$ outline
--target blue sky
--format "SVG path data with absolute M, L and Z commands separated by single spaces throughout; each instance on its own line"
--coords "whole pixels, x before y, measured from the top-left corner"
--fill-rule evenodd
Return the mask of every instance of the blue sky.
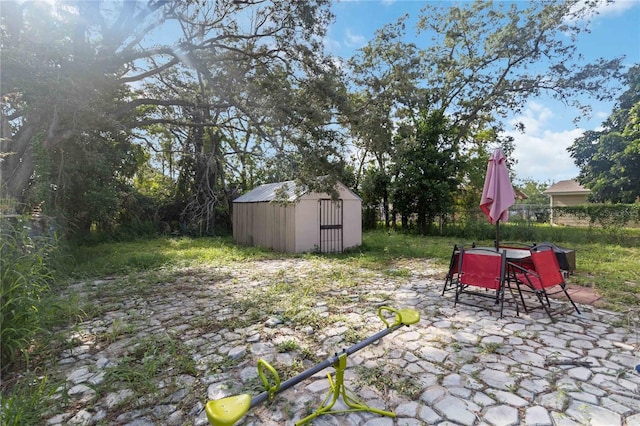
M 526 134 L 514 131 L 507 132 L 515 138 L 516 148 L 513 155 L 517 161 L 514 170 L 518 179 L 532 179 L 539 182 L 555 182 L 576 177 L 579 171 L 566 150 L 585 130 L 596 130 L 612 111 L 613 103 L 592 103 L 593 117 L 574 124 L 573 120 L 577 113 L 554 101 L 543 97 L 530 99 L 521 116 L 515 117 L 526 124 Z M 329 53 L 347 59 L 370 40 L 377 29 L 408 13 L 410 20 L 407 33 L 415 32 L 412 26 L 426 0 L 342 0 L 333 4 L 333 11 L 337 18 L 331 28 L 324 43 Z M 609 58 L 626 55 L 625 65 L 640 63 L 640 0 L 618 0 L 613 4 L 601 6 L 599 15 L 595 17 L 590 26 L 591 33 L 582 33 L 577 43 L 578 51 L 588 59 Z

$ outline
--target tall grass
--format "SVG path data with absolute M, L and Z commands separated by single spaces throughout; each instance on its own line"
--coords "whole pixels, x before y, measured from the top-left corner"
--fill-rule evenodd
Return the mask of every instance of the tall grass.
M 8 390 L 3 392 L 0 396 L 0 412 L 3 426 L 11 426 L 34 425 L 41 424 L 42 420 L 42 413 L 57 403 L 53 397 L 58 390 L 58 385 L 50 382 L 47 375 L 39 375 L 32 371 L 26 371 L 16 383 Z
M 28 356 L 27 349 L 37 333 L 42 332 L 45 319 L 41 312 L 43 296 L 49 292 L 54 279 L 52 262 L 56 254 L 56 244 L 51 238 L 32 234 L 30 227 L 23 222 L 12 223 L 2 220 L 0 235 L 0 313 L 1 361 L 3 368 L 10 366 L 20 358 Z
M 11 220 L 0 218 L 0 361 L 2 375 L 0 401 L 2 425 L 16 425 L 39 424 L 41 413 L 48 409 L 58 385 L 52 381 L 42 366 L 45 354 L 58 343 L 51 332 L 53 326 L 62 324 L 75 309 L 72 304 L 58 303 L 53 291 L 56 287 L 55 272 L 62 269 L 60 261 L 61 252 L 55 239 L 38 231 L 36 227 L 32 228 L 33 222 L 26 218 Z

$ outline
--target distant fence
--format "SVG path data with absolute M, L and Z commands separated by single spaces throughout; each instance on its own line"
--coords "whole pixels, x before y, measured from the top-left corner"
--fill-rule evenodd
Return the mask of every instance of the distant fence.
M 640 203 L 627 205 L 615 204 L 587 204 L 576 206 L 562 206 L 551 207 L 547 204 L 542 205 L 532 204 L 515 204 L 509 208 L 509 223 L 521 225 L 548 224 L 579 227 L 640 227 Z M 468 227 L 476 222 L 478 225 L 487 223 L 487 218 L 479 208 L 465 209 L 455 208 L 446 214 L 438 216 L 436 225 L 442 230 L 443 227 Z M 384 216 L 380 208 L 378 217 L 380 222 L 384 222 Z M 410 217 L 409 221 L 410 227 L 415 221 L 416 217 Z M 396 225 L 402 221 L 399 215 L 396 219 Z
M 551 215 L 551 208 L 547 205 L 520 204 L 509 207 L 509 222 L 524 224 L 549 223 Z M 457 226 L 461 225 L 466 226 L 471 222 L 487 222 L 487 218 L 481 210 L 478 208 L 469 210 L 461 209 L 454 209 L 451 213 L 441 216 L 440 221 L 440 225 L 453 226 Z

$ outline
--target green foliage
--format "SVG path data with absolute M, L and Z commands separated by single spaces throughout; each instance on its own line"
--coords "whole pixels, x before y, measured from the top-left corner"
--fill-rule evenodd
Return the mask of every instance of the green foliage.
M 621 95 L 615 108 L 611 115 L 603 124 L 606 129 L 599 131 L 586 131 L 582 137 L 575 140 L 572 146 L 568 150 L 580 170 L 579 178 L 580 183 L 591 189 L 591 199 L 597 202 L 632 203 L 640 199 L 640 63 L 629 69 L 626 76 L 626 83 L 629 88 Z
M 400 282 L 417 268 L 438 286 L 442 283 L 454 243 L 475 241 L 480 246 L 490 246 L 496 227 L 484 222 L 488 236 L 479 240 L 469 233 L 456 236 L 425 236 L 391 230 L 379 230 L 363 233 L 363 246 L 347 253 L 329 255 L 303 254 L 308 267 L 298 279 L 284 272 L 270 276 L 256 275 L 254 280 L 269 280 L 263 285 L 234 295 L 230 315 L 221 318 L 206 311 L 191 320 L 192 329 L 207 333 L 249 327 L 273 315 L 283 319 L 287 325 L 310 326 L 318 330 L 338 321 L 345 321 L 344 317 L 327 315 L 318 311 L 318 300 L 326 301 L 327 312 L 336 312 L 354 303 L 352 291 L 343 294 L 343 289 L 353 289 L 364 306 L 373 307 L 393 294 L 393 286 L 384 291 L 364 294 L 356 290 L 362 282 L 381 277 L 396 277 L 389 282 Z M 212 269 L 245 268 L 249 262 L 272 258 L 301 257 L 235 245 L 226 238 L 160 238 L 77 247 L 73 252 L 80 255 L 73 275 L 111 277 L 109 285 L 93 286 L 88 315 L 97 318 L 122 305 L 122 301 L 171 288 L 175 291 L 201 292 L 202 278 L 211 286 L 230 278 L 222 271 L 218 277 Z M 500 227 L 506 239 L 527 242 L 549 241 L 576 250 L 578 268 L 568 282 L 594 288 L 613 309 L 628 310 L 640 305 L 640 291 L 637 260 L 640 255 L 640 229 L 625 229 L 625 243 L 611 243 L 599 228 L 575 228 L 505 223 Z M 125 388 L 133 389 L 134 396 L 109 413 L 107 423 L 134 402 L 144 404 L 148 402 L 144 395 L 156 395 L 150 401 L 162 400 L 176 389 L 166 379 L 168 373 L 197 375 L 192 349 L 173 334 L 148 335 L 146 328 L 144 337 L 134 338 L 126 356 L 106 369 L 103 382 L 94 386 L 97 396 Z M 1 399 L 3 425 L 40 424 L 44 415 L 60 412 L 55 404 L 64 403 L 65 387 L 55 382 L 51 372 L 32 368 L 20 375 L 20 380 L 7 379 L 4 375 Z M 355 369 L 359 381 L 385 391 L 394 390 L 412 399 L 418 398 L 422 386 L 395 366 L 389 364 Z M 95 335 L 97 345 L 131 337 L 139 323 L 115 320 L 110 330 Z M 297 342 L 287 337 L 279 346 L 279 350 L 299 352 L 300 358 L 318 363 L 311 336 L 310 340 Z M 33 361 L 43 366 L 55 366 L 60 354 L 61 347 L 44 348 L 39 344 L 33 347 Z M 167 264 L 160 273 L 155 260 L 134 262 L 126 266 L 127 278 L 113 277 L 123 271 L 118 265 L 136 253 L 146 253 L 149 259 L 164 259 Z M 211 374 L 224 373 L 229 367 L 246 362 L 222 356 L 210 360 L 206 367 Z M 354 328 L 344 334 L 343 343 L 354 343 L 366 337 L 364 329 Z M 285 375 L 305 369 L 297 358 L 292 366 L 282 366 Z M 499 344 L 488 344 L 478 347 L 485 354 L 500 353 Z M 47 292 L 41 299 L 41 304 L 56 305 L 58 300 Z M 82 304 L 76 297 L 65 299 L 70 306 Z M 66 320 L 72 317 L 69 312 L 55 311 Z M 525 230 L 532 239 L 519 239 Z M 255 389 L 256 393 L 262 390 L 257 380 Z M 51 352 L 53 357 L 46 357 L 43 349 Z M 439 266 L 440 270 L 431 269 L 432 264 Z M 176 280 L 187 275 L 187 280 Z
M 390 176 L 396 123 L 411 118 L 424 106 L 447 113 L 458 132 L 458 140 L 480 148 L 471 161 L 481 161 L 483 145 L 500 133 L 498 118 L 518 112 L 529 98 L 546 91 L 568 104 L 585 93 L 607 98 L 611 79 L 617 77 L 621 58 L 586 65 L 566 40 L 581 33 L 584 20 L 596 3 L 540 2 L 512 6 L 482 1 L 457 5 L 433 2 L 427 5 L 419 18 L 419 36 L 435 37 L 432 45 L 422 50 L 403 40 L 407 30 L 405 19 L 385 26 L 348 63 L 352 93 L 334 60 L 323 53 L 322 42 L 332 18 L 329 0 L 294 2 L 267 1 L 258 9 L 249 2 L 166 1 L 119 2 L 106 9 L 97 2 L 6 2 L 2 9 L 2 86 L 10 89 L 2 115 L 12 133 L 11 153 L 3 151 L 3 186 L 19 201 L 35 205 L 44 202 L 45 212 L 55 214 L 68 233 L 85 236 L 92 230 L 141 236 L 162 222 L 164 229 L 180 217 L 191 234 L 219 235 L 230 228 L 230 203 L 234 195 L 259 183 L 292 178 L 311 183 L 317 176 L 348 177 L 353 166 L 358 182 L 371 164 L 383 176 Z M 365 218 L 367 227 L 373 227 L 373 206 L 383 205 L 389 225 L 388 179 L 381 190 L 375 185 Z M 472 168 L 456 177 L 468 185 L 460 203 L 472 206 L 478 177 Z M 345 136 L 337 123 L 349 126 L 357 149 L 352 167 L 344 153 Z M 151 46 L 149 32 L 181 27 L 182 32 L 169 31 L 161 44 Z M 620 133 L 624 141 L 634 140 L 632 125 Z M 633 162 L 620 162 L 619 170 L 637 170 Z M 242 19 L 247 11 L 256 14 L 253 21 Z M 432 222 L 419 218 L 421 231 Z M 433 214 L 417 208 L 418 216 Z
M 72 275 L 94 277 L 115 274 L 132 273 L 138 271 L 153 271 L 161 268 L 169 269 L 181 266 L 204 264 L 210 262 L 220 265 L 246 260 L 250 258 L 269 258 L 278 256 L 278 254 L 268 250 L 255 247 L 241 247 L 233 244 L 231 238 L 211 237 L 195 238 L 162 236 L 130 241 L 110 242 L 104 242 L 91 245 L 84 244 L 70 245 L 69 252 L 73 260 Z
M 293 340 L 286 340 L 281 342 L 280 342 L 275 345 L 277 350 L 279 353 L 283 353 L 302 350 L 300 345 L 297 341 Z
M 560 207 L 554 207 L 554 214 L 563 215 L 572 215 L 579 219 L 588 220 L 591 225 L 599 225 L 606 229 L 613 228 L 621 228 L 626 226 L 633 222 L 640 223 L 640 203 L 633 204 L 586 204 L 574 206 Z
M 356 366 L 355 370 L 358 375 L 357 378 L 360 383 L 375 387 L 382 392 L 386 392 L 394 390 L 412 400 L 418 398 L 422 389 L 419 381 L 412 377 L 405 377 L 402 370 L 398 367 L 394 365 L 384 365 L 380 364 L 374 367 Z
M 313 0 L 304 3 L 269 1 L 258 9 L 246 2 L 148 1 L 116 3 L 105 9 L 100 2 L 47 2 L 6 3 L 2 8 L 2 88 L 8 88 L 0 118 L 11 134 L 12 144 L 3 144 L 3 187 L 14 198 L 28 205 L 44 202 L 47 214 L 56 215 L 69 234 L 86 235 L 92 228 L 111 233 L 119 225 L 152 222 L 166 213 L 158 207 L 175 206 L 168 216 L 175 221 L 180 214 L 189 229 L 200 234 L 220 235 L 219 229 L 230 230 L 230 201 L 237 191 L 285 175 L 307 180 L 319 176 L 348 176 L 340 145 L 344 140 L 334 123 L 347 98 L 337 67 L 322 50 L 322 40 L 331 19 L 329 0 Z M 150 34 L 159 31 L 165 35 L 159 45 Z M 154 198 L 150 211 L 140 195 Z M 138 179 L 139 193 L 131 189 L 134 174 Z M 255 20 L 244 20 L 245 11 L 254 14 Z M 161 169 L 155 174 L 149 163 Z
M 525 179 L 523 179 L 515 186 L 523 192 L 528 198 L 520 201 L 523 204 L 545 205 L 549 205 L 549 196 L 543 193 L 552 184 L 549 181 L 545 182 L 538 182 L 528 178 Z
M 354 85 L 349 121 L 356 145 L 361 149 L 360 168 L 367 171 L 371 164 L 378 173 L 393 176 L 393 162 L 402 157 L 402 150 L 392 150 L 392 141 L 404 138 L 402 126 L 394 126 L 395 123 L 420 119 L 420 110 L 440 111 L 449 118 L 465 160 L 456 176 L 461 186 L 456 202 L 463 207 L 477 206 L 486 163 L 488 143 L 500 143 L 508 154 L 513 146 L 512 139 L 503 136 L 504 119 L 521 110 L 529 98 L 546 92 L 578 110 L 579 115 L 588 113 L 591 106 L 579 102 L 583 94 L 609 99 L 613 92 L 610 80 L 617 78 L 622 67 L 622 57 L 590 64 L 585 63 L 567 37 L 578 37 L 594 7 L 594 3 L 557 2 L 501 3 L 481 1 L 453 5 L 445 2 L 428 2 L 421 12 L 417 27 L 418 37 L 432 38 L 433 42 L 423 49 L 403 41 L 408 30 L 406 16 L 377 30 L 372 40 L 359 50 L 348 62 Z M 422 179 L 420 172 L 410 177 L 408 166 L 392 205 L 399 211 L 421 215 L 420 209 L 414 208 L 416 194 L 414 181 Z M 444 192 L 445 180 L 433 181 L 433 192 Z M 379 191 L 376 203 L 388 209 L 389 200 Z M 432 221 L 419 218 L 417 222 L 421 233 Z M 418 157 L 414 162 L 431 161 L 430 157 Z M 406 182 L 410 187 L 402 194 L 402 185 Z M 443 207 L 434 205 L 435 211 L 444 212 Z M 367 230 L 372 228 L 367 212 Z M 390 224 L 389 216 L 385 214 L 385 226 Z M 519 123 L 515 127 L 523 128 L 525 124 Z
M 493 354 L 498 353 L 500 349 L 503 345 L 501 343 L 493 342 L 489 342 L 487 343 L 482 343 L 480 346 L 480 352 L 484 354 Z
M 51 175 L 57 177 L 50 181 L 54 193 L 51 197 L 55 202 L 49 207 L 50 211 L 65 219 L 65 227 L 71 235 L 87 236 L 93 224 L 99 231 L 112 231 L 118 222 L 121 209 L 135 210 L 131 200 L 133 191 L 129 182 L 143 157 L 141 149 L 124 138 L 116 139 L 106 131 L 90 133 L 84 137 L 64 142 L 50 153 L 56 166 Z
M 546 92 L 585 113 L 589 112 L 589 105 L 580 103 L 578 94 L 610 97 L 613 89 L 609 79 L 618 77 L 623 58 L 601 60 L 594 64 L 585 63 L 572 43 L 584 30 L 595 4 L 571 2 L 548 2 L 506 3 L 475 1 L 452 5 L 444 2 L 428 2 L 422 10 L 418 24 L 419 35 L 433 37 L 433 43 L 420 53 L 421 60 L 428 65 L 422 81 L 435 105 L 447 109 L 448 114 L 456 118 L 454 123 L 457 127 L 469 129 L 487 127 L 486 123 L 500 117 L 506 117 L 519 112 L 529 97 Z
M 392 170 L 395 179 L 392 183 L 392 198 L 394 207 L 403 217 L 403 227 L 407 227 L 409 215 L 417 214 L 418 232 L 427 235 L 431 229 L 435 216 L 449 210 L 453 203 L 453 194 L 459 183 L 456 179 L 460 167 L 459 150 L 456 135 L 456 129 L 451 126 L 442 111 L 432 111 L 422 110 L 412 126 L 407 124 L 395 142 L 395 152 Z
M 15 362 L 23 360 L 27 355 L 26 349 L 32 344 L 32 339 L 39 333 L 44 331 L 43 326 L 46 321 L 41 312 L 43 297 L 49 292 L 54 279 L 52 264 L 56 249 L 55 244 L 46 237 L 34 235 L 30 228 L 31 222 L 19 220 L 14 224 L 3 218 L 0 223 L 0 316 L 1 362 L 3 369 L 10 366 Z
M 388 201 L 388 197 L 390 178 L 386 172 L 375 168 L 368 168 L 365 172 L 361 184 L 361 191 L 363 211 L 363 229 L 368 230 L 375 229 L 379 216 L 379 207 L 384 201 Z
M 96 392 L 102 394 L 119 389 L 124 385 L 135 392 L 136 397 L 153 396 L 161 392 L 158 383 L 167 371 L 173 371 L 177 375 L 183 374 L 192 375 L 196 374 L 195 362 L 192 357 L 192 349 L 169 334 L 159 337 L 155 336 L 136 342 L 131 351 L 128 355 L 119 360 L 117 365 L 106 368 L 104 381 L 96 388 Z M 126 399 L 123 404 L 127 403 Z
M 30 371 L 24 373 L 25 377 L 19 381 L 8 391 L 0 393 L 0 414 L 3 426 L 17 426 L 41 424 L 42 420 L 41 416 L 46 410 L 50 409 L 55 400 L 54 398 L 55 393 L 59 391 L 58 384 L 51 382 L 46 375 L 42 376 Z

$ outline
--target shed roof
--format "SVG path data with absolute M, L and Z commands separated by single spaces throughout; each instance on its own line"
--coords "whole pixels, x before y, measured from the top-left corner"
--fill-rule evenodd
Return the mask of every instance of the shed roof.
M 560 181 L 552 185 L 543 192 L 546 194 L 554 195 L 559 194 L 581 194 L 590 193 L 591 191 L 580 184 L 575 180 L 566 180 Z
M 233 200 L 234 203 L 252 203 L 277 201 L 296 202 L 302 195 L 309 193 L 309 188 L 303 184 L 298 184 L 294 181 L 285 181 L 276 183 L 264 184 L 257 187 L 245 194 Z M 339 181 L 336 184 L 336 189 L 347 191 L 350 194 L 356 199 L 360 200 L 360 197 Z
M 269 202 L 269 201 L 280 200 L 291 202 L 295 201 L 298 197 L 307 191 L 307 187 L 299 185 L 294 181 L 273 183 L 260 185 L 247 193 L 233 200 L 234 203 Z

